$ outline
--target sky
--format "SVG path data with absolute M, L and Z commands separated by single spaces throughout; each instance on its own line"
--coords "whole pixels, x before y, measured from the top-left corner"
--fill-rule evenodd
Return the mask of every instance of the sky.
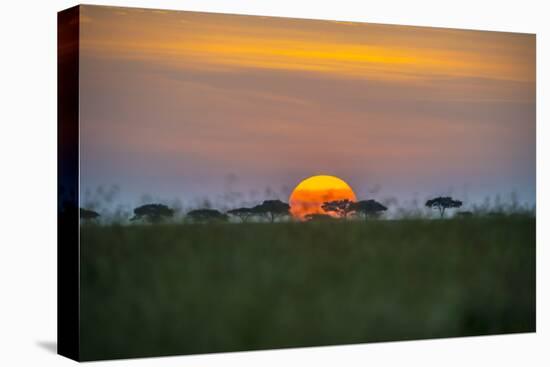
M 179 200 L 190 207 L 208 199 L 214 203 L 237 204 L 273 198 L 285 199 L 302 179 L 317 174 L 335 175 L 349 184 L 359 199 L 396 198 L 402 202 L 449 194 L 471 205 L 489 197 L 514 193 L 522 203 L 535 204 L 535 79 L 535 35 L 526 34 L 312 20 L 91 6 L 80 6 L 80 146 L 82 198 L 92 198 L 99 189 L 118 187 L 118 200 L 133 203 L 150 200 Z

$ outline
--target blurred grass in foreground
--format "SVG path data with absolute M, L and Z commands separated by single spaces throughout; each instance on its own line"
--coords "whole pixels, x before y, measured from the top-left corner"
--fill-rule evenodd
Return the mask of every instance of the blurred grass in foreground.
M 370 342 L 535 331 L 535 219 L 530 217 L 504 217 L 443 220 L 414 220 L 361 222 L 189 225 L 83 226 L 81 230 L 81 353 L 84 360 L 136 357 Z

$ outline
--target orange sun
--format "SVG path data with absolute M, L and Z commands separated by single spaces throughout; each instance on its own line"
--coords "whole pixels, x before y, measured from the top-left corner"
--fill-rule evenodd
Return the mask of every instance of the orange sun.
M 324 211 L 321 206 L 325 202 L 330 201 L 347 199 L 352 201 L 356 201 L 356 197 L 350 186 L 344 181 L 338 177 L 325 175 L 317 175 L 305 179 L 298 184 L 293 191 L 289 199 L 289 203 L 291 207 L 291 212 L 294 218 L 304 220 L 306 215 L 311 214 L 327 214 L 334 215 Z

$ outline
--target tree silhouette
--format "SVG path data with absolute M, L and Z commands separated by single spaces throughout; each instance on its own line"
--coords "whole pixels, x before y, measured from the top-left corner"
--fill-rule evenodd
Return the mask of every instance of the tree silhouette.
M 279 200 L 267 200 L 263 202 L 263 203 L 252 208 L 254 214 L 262 215 L 268 218 L 270 222 L 274 222 L 277 218 L 289 215 L 290 206 L 286 203 Z
M 443 218 L 446 208 L 458 208 L 462 206 L 462 202 L 458 200 L 455 200 L 450 197 L 437 197 L 426 201 L 425 206 L 430 208 L 438 210 L 441 218 Z
M 130 219 L 131 221 L 142 220 L 151 223 L 158 223 L 167 218 L 173 217 L 174 213 L 174 210 L 165 205 L 161 204 L 148 204 L 140 206 L 134 209 L 134 217 Z
M 100 217 L 100 214 L 92 210 L 87 209 L 83 208 L 80 208 L 80 219 L 84 220 L 85 221 L 90 221 Z
M 331 216 L 327 214 L 317 213 L 312 213 L 305 215 L 305 219 L 310 222 L 321 222 L 334 220 L 335 219 Z
M 213 209 L 197 209 L 191 211 L 187 213 L 187 216 L 195 222 L 203 223 L 207 222 L 218 221 L 225 221 L 229 218 L 224 214 L 217 210 Z
M 251 208 L 241 207 L 243 208 L 238 208 L 230 210 L 227 213 L 234 216 L 238 217 L 243 223 L 247 221 L 251 215 L 252 216 L 254 214 L 254 210 Z
M 362 214 L 366 220 L 370 217 L 376 217 L 380 215 L 380 213 L 387 210 L 387 207 L 378 202 L 374 200 L 363 200 L 353 204 L 352 206 L 355 211 Z
M 348 214 L 354 211 L 354 202 L 347 199 L 337 200 L 333 201 L 325 202 L 321 206 L 324 211 L 329 212 L 334 212 L 340 217 L 347 219 Z

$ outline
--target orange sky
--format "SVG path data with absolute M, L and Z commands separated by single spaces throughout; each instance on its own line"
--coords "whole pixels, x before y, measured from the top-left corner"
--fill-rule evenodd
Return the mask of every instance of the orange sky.
M 424 189 L 444 191 L 467 186 L 480 192 L 517 190 L 534 200 L 535 140 L 535 35 L 354 23 L 88 6 L 81 7 L 81 97 L 83 176 L 90 186 L 114 183 L 137 192 L 168 192 L 175 197 L 184 192 L 223 192 L 225 176 L 238 177 L 238 191 L 295 186 L 303 176 L 325 173 L 345 178 L 363 197 L 379 185 L 391 192 L 420 192 Z
M 533 35 L 401 26 L 393 26 L 363 23 L 339 22 L 185 12 L 156 11 L 126 8 L 84 7 L 82 14 L 83 31 L 82 48 L 85 55 L 148 61 L 174 67 L 190 67 L 222 70 L 254 68 L 272 70 L 309 71 L 342 77 L 419 81 L 428 77 L 479 77 L 521 81 L 535 81 L 535 72 L 532 63 L 535 52 Z

